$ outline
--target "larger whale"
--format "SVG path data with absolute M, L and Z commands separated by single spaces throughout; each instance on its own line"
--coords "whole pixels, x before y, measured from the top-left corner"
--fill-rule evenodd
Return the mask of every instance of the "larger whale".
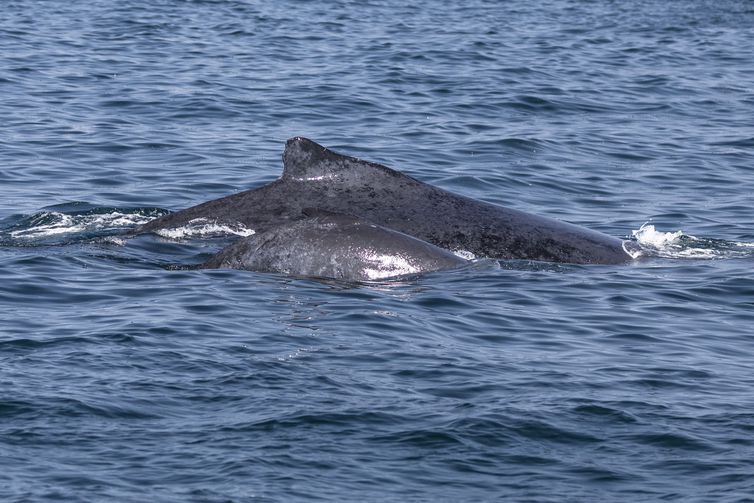
M 153 220 L 134 230 L 138 234 L 185 226 L 198 219 L 228 226 L 242 225 L 257 232 L 265 232 L 277 226 L 301 219 L 303 209 L 310 208 L 350 215 L 422 240 L 444 249 L 456 252 L 470 252 L 476 256 L 503 259 L 519 259 L 582 264 L 621 264 L 632 260 L 622 240 L 579 226 L 462 196 L 422 182 L 383 165 L 339 154 L 303 137 L 295 137 L 287 141 L 283 157 L 284 170 L 280 178 L 266 185 L 194 206 Z

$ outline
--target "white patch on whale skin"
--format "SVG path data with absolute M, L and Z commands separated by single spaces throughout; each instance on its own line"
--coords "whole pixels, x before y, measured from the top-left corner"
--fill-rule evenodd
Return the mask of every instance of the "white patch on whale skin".
M 452 253 L 457 256 L 463 259 L 468 260 L 474 260 L 477 258 L 475 254 L 474 253 L 467 250 L 459 249 L 457 250 L 451 250 Z
M 171 239 L 182 239 L 197 236 L 207 237 L 208 236 L 218 236 L 232 234 L 244 237 L 254 235 L 255 231 L 246 227 L 239 222 L 233 225 L 221 224 L 205 218 L 198 218 L 189 221 L 187 225 L 175 228 L 168 228 L 155 231 L 159 236 Z
M 335 178 L 335 176 L 331 174 L 326 174 L 328 175 L 309 176 L 301 177 L 292 177 L 290 178 L 296 181 L 315 181 L 330 180 Z
M 363 270 L 369 280 L 379 280 L 406 275 L 419 273 L 420 269 L 410 263 L 406 258 L 395 255 L 373 253 L 363 257 L 377 266 L 373 268 L 368 267 Z

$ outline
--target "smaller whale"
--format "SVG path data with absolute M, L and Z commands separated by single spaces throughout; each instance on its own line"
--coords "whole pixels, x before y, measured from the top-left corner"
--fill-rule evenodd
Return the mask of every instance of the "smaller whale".
M 465 264 L 466 260 L 448 251 L 416 238 L 372 223 L 354 216 L 313 209 L 304 209 L 304 218 L 272 227 L 265 231 L 242 239 L 226 247 L 205 262 L 200 268 L 231 268 L 262 272 L 273 272 L 302 277 L 326 278 L 354 282 L 366 282 L 384 280 L 456 267 Z

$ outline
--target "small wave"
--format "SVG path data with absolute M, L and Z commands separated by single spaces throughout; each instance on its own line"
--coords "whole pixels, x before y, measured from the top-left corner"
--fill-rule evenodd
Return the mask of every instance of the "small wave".
M 162 229 L 157 231 L 158 235 L 171 239 L 183 239 L 198 236 L 204 237 L 219 236 L 225 236 L 229 234 L 233 234 L 244 237 L 254 235 L 255 231 L 246 227 L 240 223 L 232 224 L 220 223 L 204 218 L 198 218 L 190 221 L 187 225 L 175 228 Z
M 670 232 L 658 231 L 653 224 L 645 223 L 637 230 L 632 230 L 633 241 L 624 242 L 624 249 L 634 258 L 645 256 L 650 256 L 666 258 L 680 258 L 703 259 L 731 258 L 751 256 L 754 249 L 754 243 L 738 242 L 693 236 L 685 233 L 681 230 Z

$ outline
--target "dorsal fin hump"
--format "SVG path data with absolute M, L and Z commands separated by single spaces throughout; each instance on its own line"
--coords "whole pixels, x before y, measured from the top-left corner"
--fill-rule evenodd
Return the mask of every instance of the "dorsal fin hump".
M 374 173 L 380 172 L 396 176 L 401 176 L 398 172 L 381 165 L 336 153 L 304 137 L 295 137 L 287 140 L 283 157 L 283 179 L 306 180 L 322 180 L 342 177 L 353 178 L 349 175 L 362 176 L 369 172 Z

